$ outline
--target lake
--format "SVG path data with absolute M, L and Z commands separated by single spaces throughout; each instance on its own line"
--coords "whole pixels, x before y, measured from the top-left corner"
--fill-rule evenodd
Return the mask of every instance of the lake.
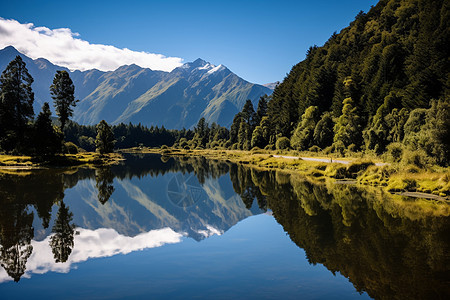
M 2 174 L 0 181 L 0 299 L 299 299 L 450 299 L 450 207 L 448 203 L 422 199 L 408 199 L 386 193 L 379 189 L 329 181 L 315 181 L 295 175 L 272 171 L 260 171 L 241 165 L 199 158 L 170 158 L 149 154 L 127 155 L 123 164 L 94 169 L 78 168 L 27 171 L 20 174 Z

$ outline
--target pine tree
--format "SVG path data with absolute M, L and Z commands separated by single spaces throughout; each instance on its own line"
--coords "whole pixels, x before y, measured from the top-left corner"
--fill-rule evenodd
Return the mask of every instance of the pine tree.
M 50 108 L 48 102 L 45 102 L 42 108 L 42 110 L 39 114 L 34 125 L 34 144 L 37 154 L 42 155 L 52 155 L 58 152 L 61 148 L 61 140 L 59 136 L 54 129 L 50 118 L 51 114 Z
M 260 126 L 256 126 L 255 130 L 253 132 L 251 142 L 251 147 L 257 147 L 262 148 L 266 145 L 266 141 L 264 140 L 263 133 L 263 128 Z
M 255 126 L 259 125 L 261 121 L 264 116 L 267 116 L 268 104 L 269 99 L 270 101 L 271 96 L 263 95 L 265 96 L 260 97 L 258 104 L 258 105 L 255 118 Z
M 323 149 L 324 148 L 328 146 L 332 145 L 333 141 L 334 132 L 333 131 L 334 123 L 332 118 L 332 114 L 329 112 L 325 112 L 321 117 L 321 119 L 317 122 L 316 127 L 315 127 L 313 136 L 314 144 Z
M 299 150 L 305 150 L 309 148 L 313 145 L 313 140 L 314 130 L 316 126 L 316 122 L 318 121 L 319 111 L 318 106 L 309 106 L 305 111 L 301 118 L 301 120 L 298 125 L 291 138 L 290 144 L 292 148 Z
M 250 146 L 250 142 L 251 142 L 248 138 L 250 128 L 247 122 L 243 121 L 240 124 L 240 125 L 238 133 L 238 141 L 239 149 L 248 150 L 249 150 Z
M 115 142 L 114 137 L 114 135 L 110 126 L 108 125 L 106 121 L 103 120 L 99 122 L 99 123 L 96 127 L 97 131 L 97 134 L 95 142 L 96 146 L 96 151 L 100 153 L 101 154 L 110 153 L 113 151 Z
M 31 87 L 33 80 L 26 67 L 25 63 L 19 55 L 14 60 L 10 62 L 1 75 L 0 80 L 0 148 L 7 151 L 16 150 L 23 152 L 26 146 L 26 139 L 28 135 L 29 123 L 32 119 L 34 115 L 33 106 L 34 98 L 34 94 Z
M 64 128 L 67 122 L 73 113 L 73 107 L 75 107 L 78 100 L 75 100 L 74 94 L 75 88 L 71 79 L 67 71 L 57 71 L 53 80 L 53 83 L 50 87 L 51 94 L 54 101 L 55 108 L 61 125 L 61 131 L 64 131 Z
M 233 144 L 237 143 L 238 141 L 238 136 L 240 125 L 240 124 L 242 121 L 242 113 L 240 112 L 236 114 L 233 120 L 232 124 L 230 128 L 230 143 Z
M 346 98 L 343 102 L 342 115 L 338 119 L 334 127 L 334 133 L 335 131 L 334 139 L 334 143 L 340 147 L 344 147 L 346 148 L 352 145 L 359 147 L 361 139 L 361 132 L 359 122 L 359 118 L 356 112 L 356 108 L 353 106 L 353 102 L 351 98 Z

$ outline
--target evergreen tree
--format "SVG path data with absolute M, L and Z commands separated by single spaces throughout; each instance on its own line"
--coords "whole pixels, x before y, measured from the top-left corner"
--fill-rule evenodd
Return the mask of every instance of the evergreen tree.
M 342 147 L 348 148 L 351 144 L 355 147 L 359 147 L 361 138 L 361 132 L 359 122 L 359 118 L 356 112 L 356 108 L 353 106 L 353 102 L 351 98 L 346 98 L 343 102 L 342 115 L 338 119 L 334 127 L 334 143 L 339 146 L 339 150 L 343 151 Z
M 263 95 L 265 96 L 260 97 L 255 117 L 255 126 L 259 125 L 261 121 L 264 116 L 267 116 L 268 105 L 268 101 L 269 101 L 271 97 L 267 95 Z
M 32 119 L 34 115 L 33 106 L 34 98 L 34 94 L 31 87 L 33 80 L 26 67 L 25 63 L 19 55 L 14 60 L 10 62 L 6 68 L 2 73 L 0 79 L 0 148 L 6 151 L 16 150 L 21 152 L 25 150 L 29 127 L 28 124 Z
M 264 116 L 266 117 L 263 117 L 260 123 L 262 128 L 263 139 L 266 146 L 268 144 L 273 145 L 275 144 L 274 139 L 273 130 L 272 125 L 268 116 Z
M 314 140 L 313 139 L 314 132 L 319 115 L 319 110 L 317 106 L 309 106 L 305 111 L 301 118 L 301 120 L 298 125 L 291 138 L 290 144 L 293 149 L 302 150 L 306 150 L 310 148 L 313 144 Z
M 423 150 L 438 163 L 444 166 L 450 165 L 450 105 L 449 101 L 442 100 L 438 101 L 433 100 L 430 109 L 416 109 L 412 111 L 404 127 L 405 135 L 403 143 L 413 150 Z
M 404 136 L 404 126 L 407 120 L 409 115 L 407 109 L 403 108 L 399 110 L 395 107 L 391 112 L 391 113 L 387 115 L 385 119 L 387 124 L 390 129 L 389 134 L 393 143 L 399 143 L 403 140 Z
M 393 141 L 390 130 L 391 126 L 397 126 L 398 124 L 391 123 L 389 125 L 386 118 L 392 113 L 392 110 L 401 106 L 401 97 L 397 95 L 397 93 L 392 92 L 387 96 L 385 98 L 383 104 L 379 106 L 377 112 L 373 118 L 371 123 L 367 130 L 364 131 L 364 138 L 367 149 L 375 150 L 376 153 L 380 154 L 384 152 L 387 145 Z
M 75 100 L 74 94 L 75 88 L 71 79 L 67 71 L 57 71 L 53 80 L 53 83 L 50 87 L 51 94 L 54 101 L 55 108 L 61 125 L 61 130 L 64 131 L 64 128 L 67 122 L 73 113 L 73 107 L 75 107 L 78 100 Z
M 230 143 L 233 144 L 237 143 L 238 141 L 238 135 L 240 127 L 240 123 L 242 122 L 242 113 L 240 112 L 236 114 L 233 120 L 232 124 L 230 128 Z
M 251 142 L 251 147 L 257 147 L 262 148 L 266 145 L 266 141 L 264 140 L 263 133 L 263 128 L 260 126 L 256 126 L 255 130 L 253 132 Z
M 198 122 L 197 126 L 194 129 L 195 134 L 194 135 L 194 141 L 195 139 L 197 145 L 204 147 L 205 147 L 209 139 L 209 132 L 210 130 L 206 121 L 204 117 L 202 117 Z
M 97 131 L 97 134 L 95 142 L 96 147 L 96 151 L 100 153 L 101 154 L 110 153 L 113 151 L 115 142 L 113 133 L 111 127 L 108 125 L 106 121 L 103 120 L 99 122 L 99 123 L 96 127 Z
M 334 124 L 332 117 L 332 114 L 329 112 L 325 112 L 321 117 L 321 119 L 317 122 L 316 127 L 315 127 L 313 136 L 314 144 L 323 149 L 324 148 L 328 146 L 332 145 L 333 141 L 334 134 L 333 130 Z
M 250 128 L 254 127 L 254 125 L 256 114 L 254 110 L 253 104 L 252 104 L 251 100 L 247 100 L 242 110 L 242 117 L 246 123 L 250 126 Z
M 37 154 L 42 155 L 52 155 L 58 152 L 61 148 L 61 140 L 59 136 L 54 129 L 50 118 L 51 114 L 50 108 L 48 102 L 45 102 L 43 106 L 42 105 L 42 110 L 39 114 L 34 125 L 34 145 Z
M 250 146 L 251 140 L 248 138 L 250 130 L 250 127 L 248 123 L 244 121 L 243 120 L 240 124 L 239 130 L 238 133 L 238 143 L 239 149 L 245 150 L 249 150 L 250 148 Z

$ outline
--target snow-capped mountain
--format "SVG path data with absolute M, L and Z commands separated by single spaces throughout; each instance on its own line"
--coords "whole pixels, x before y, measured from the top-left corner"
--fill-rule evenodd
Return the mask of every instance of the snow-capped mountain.
M 97 70 L 79 71 L 69 72 L 75 86 L 75 95 L 80 101 L 74 111 L 73 119 L 81 124 L 96 124 L 103 119 L 113 124 L 133 122 L 145 125 L 163 125 L 167 128 L 192 128 L 202 116 L 210 123 L 215 122 L 224 126 L 229 126 L 235 114 L 241 110 L 246 100 L 250 98 L 256 107 L 258 99 L 265 94 L 270 94 L 272 90 L 261 85 L 250 83 L 239 77 L 223 65 L 214 65 L 201 59 L 187 63 L 169 72 L 155 71 L 135 65 L 124 65 L 113 71 L 105 72 Z M 16 55 L 20 55 L 24 60 L 30 73 L 35 80 L 33 87 L 35 94 L 35 113 L 37 114 L 45 101 L 52 102 L 49 90 L 56 70 L 68 70 L 43 59 L 34 60 L 20 53 L 14 48 L 10 46 L 0 50 L 0 71 L 4 70 L 6 66 Z

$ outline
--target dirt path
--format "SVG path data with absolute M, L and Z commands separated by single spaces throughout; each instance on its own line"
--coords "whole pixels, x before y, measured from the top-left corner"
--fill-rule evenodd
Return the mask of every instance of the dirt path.
M 336 159 L 329 158 L 331 159 L 325 158 L 319 158 L 305 157 L 289 156 L 277 155 L 273 155 L 273 157 L 291 159 L 301 159 L 307 161 L 313 161 L 329 163 L 334 163 L 349 164 L 353 161 L 342 160 Z M 376 166 L 382 166 L 387 165 L 387 163 L 375 163 Z

